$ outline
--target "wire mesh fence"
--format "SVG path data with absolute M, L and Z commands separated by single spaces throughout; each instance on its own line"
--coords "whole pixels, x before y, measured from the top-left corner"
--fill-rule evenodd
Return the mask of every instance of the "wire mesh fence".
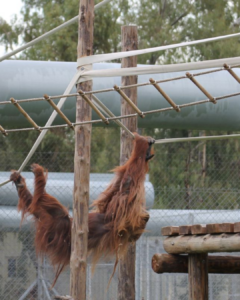
M 150 214 L 147 231 L 137 242 L 136 261 L 136 300 L 144 300 L 183 300 L 188 299 L 188 280 L 186 274 L 155 274 L 151 268 L 151 259 L 154 253 L 164 253 L 163 242 L 160 232 L 162 226 L 218 222 L 237 222 L 240 218 L 239 210 L 240 200 L 239 179 L 240 175 L 239 140 L 226 140 L 222 141 L 193 142 L 159 145 L 155 145 L 155 158 L 150 164 L 150 169 L 146 182 L 146 192 L 147 204 Z M 18 197 L 15 187 L 11 183 L 0 188 L 0 299 L 6 300 L 27 299 L 48 300 L 59 294 L 64 295 L 69 294 L 70 272 L 68 268 L 61 274 L 54 289 L 49 289 L 55 275 L 46 258 L 42 261 L 36 258 L 34 247 L 34 228 L 29 217 L 20 227 L 21 217 L 16 208 Z M 29 189 L 33 191 L 33 175 L 30 171 L 30 164 L 35 162 L 46 167 L 49 171 L 47 191 L 56 197 L 71 210 L 73 186 L 74 136 L 70 130 L 60 129 L 48 133 L 22 174 L 26 178 Z M 119 164 L 119 128 L 112 128 L 107 130 L 103 128 L 93 128 L 92 141 L 90 189 L 90 201 L 96 198 L 105 188 L 113 176 L 108 172 Z M 8 179 L 12 169 L 18 169 L 39 134 L 35 132 L 10 133 L 8 137 L 0 136 L 0 178 L 1 182 Z M 91 260 L 88 264 L 87 291 L 88 300 L 108 300 L 117 299 L 117 291 L 118 281 L 116 272 L 108 290 L 108 282 L 113 270 L 113 261 L 100 261 L 92 275 L 91 271 Z M 222 275 L 210 274 L 209 279 L 209 300 L 239 299 L 240 289 L 240 275 Z M 157 139 L 167 137 L 198 135 L 199 132 L 176 131 L 153 129 L 141 130 L 142 135 L 150 135 Z

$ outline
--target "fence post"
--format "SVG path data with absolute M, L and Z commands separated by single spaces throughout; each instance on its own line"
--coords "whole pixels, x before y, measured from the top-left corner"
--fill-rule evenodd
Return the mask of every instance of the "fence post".
M 126 255 L 120 259 L 119 263 L 118 282 L 118 300 L 135 300 L 135 261 L 136 245 L 137 244 L 133 243 L 129 245 Z M 137 32 L 137 26 L 133 25 L 129 26 L 122 26 L 122 51 L 136 50 L 138 45 Z M 132 149 L 132 137 L 125 131 L 121 128 L 121 140 L 120 165 L 124 164 L 130 156 Z M 131 131 L 133 132 L 137 131 L 137 117 L 131 117 L 133 118 L 122 119 L 122 123 Z M 137 57 L 129 57 L 122 59 L 122 68 L 131 67 L 137 66 Z M 123 115 L 130 114 L 135 112 L 131 106 L 122 98 L 121 101 L 121 114 Z M 136 105 L 137 103 L 137 88 L 125 89 L 124 92 Z M 122 78 L 122 85 L 128 85 L 137 83 L 137 76 L 127 76 Z
M 74 168 L 74 188 L 73 211 L 72 237 L 71 248 L 71 256 L 70 265 L 71 269 L 70 292 L 73 299 L 78 300 L 86 300 L 87 259 L 88 227 L 89 193 L 90 154 L 91 140 L 91 124 L 75 126 L 75 145 Z M 78 57 L 93 55 L 93 35 L 94 13 L 94 0 L 80 0 L 79 11 L 78 49 L 77 47 Z M 76 110 L 76 122 L 88 121 L 91 120 L 91 108 L 85 100 L 80 95 L 77 97 Z M 77 90 L 88 91 L 92 90 L 92 81 L 88 81 L 77 85 Z

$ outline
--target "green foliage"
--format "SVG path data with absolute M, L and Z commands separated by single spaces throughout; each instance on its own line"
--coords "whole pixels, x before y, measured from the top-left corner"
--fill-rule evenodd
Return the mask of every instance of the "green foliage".
M 153 0 L 143 0 L 135 1 L 133 0 L 130 11 L 126 17 L 126 19 L 136 23 L 139 28 L 139 48 L 153 47 L 194 40 L 234 33 L 239 31 L 239 25 L 236 21 L 239 17 L 239 13 L 240 1 L 217 0 L 213 1 L 207 1 L 203 0 L 199 1 L 183 0 L 178 1 L 170 0 L 157 1 Z M 171 63 L 209 59 L 216 59 L 226 57 L 238 56 L 240 50 L 239 39 L 234 38 L 227 41 L 222 41 L 178 49 L 174 49 L 160 53 L 145 54 L 140 57 L 139 62 L 154 64 L 157 62 L 162 63 Z
M 238 209 L 240 206 L 240 201 L 238 193 L 240 170 L 239 152 L 240 140 L 230 139 L 224 140 L 201 142 L 191 142 L 164 144 L 155 146 L 155 158 L 150 164 L 150 180 L 153 184 L 155 189 L 155 208 L 184 209 Z M 162 129 L 145 129 L 144 134 L 153 136 L 157 139 L 178 137 L 195 136 L 199 135 L 199 131 L 190 131 Z M 206 135 L 216 135 L 227 134 L 226 132 L 206 132 Z M 203 154 L 205 150 L 206 163 L 203 164 L 204 158 Z
M 74 149 L 75 145 L 74 132 L 69 129 L 54 129 L 53 131 L 49 130 L 33 156 L 24 170 L 29 172 L 31 163 L 38 163 L 44 166 L 51 172 L 74 172 Z M 119 164 L 120 134 L 118 127 L 110 128 L 96 128 L 94 127 L 92 131 L 91 160 L 91 172 L 95 172 L 99 173 L 108 172 Z M 21 164 L 27 155 L 36 139 L 37 139 L 38 133 L 34 132 L 21 132 L 17 133 L 12 133 L 5 137 L 0 134 L 0 171 L 9 171 L 12 169 L 17 169 Z
M 91 155 L 91 172 L 96 173 L 102 173 L 111 171 L 115 166 L 119 165 L 120 153 L 120 132 L 119 128 L 113 127 L 115 128 L 93 128 L 92 136 Z
M 202 1 L 182 0 L 177 1 L 171 0 L 119 0 L 115 0 L 95 11 L 94 38 L 94 53 L 105 53 L 120 50 L 120 26 L 134 23 L 138 25 L 139 41 L 139 48 L 153 47 L 186 41 L 199 39 L 238 32 L 240 23 L 239 14 L 240 0 L 232 1 L 226 0 Z M 6 49 L 10 49 L 20 41 L 19 36 L 26 43 L 72 18 L 78 15 L 79 0 L 57 0 L 53 1 L 41 0 L 23 0 L 22 19 L 13 18 L 10 25 L 0 18 L 0 43 L 5 45 Z M 146 54 L 139 57 L 139 63 L 169 63 L 237 56 L 240 50 L 239 39 L 235 38 L 228 40 L 170 50 L 163 53 L 156 53 Z M 20 57 L 21 59 L 76 61 L 77 53 L 78 24 L 75 23 L 25 51 Z
M 29 42 L 47 32 L 78 15 L 79 0 L 68 0 L 64 1 L 60 0 L 53 1 L 39 0 L 23 0 L 23 7 L 21 12 L 22 16 L 22 20 L 13 19 L 12 24 L 8 24 L 2 19 L 0 19 L 0 43 L 4 44 L 7 50 L 15 45 L 19 43 L 21 37 L 24 43 Z M 75 23 L 63 29 L 52 36 L 32 47 L 26 50 L 20 55 L 20 59 L 42 60 L 61 61 L 76 61 L 77 57 L 78 27 L 78 22 Z M 118 21 L 121 13 L 120 7 L 116 0 L 99 9 L 95 13 L 94 46 L 94 53 L 110 52 L 113 48 L 116 52 L 120 39 L 120 25 Z
M 17 17 L 15 16 L 11 23 L 12 24 L 8 24 L 0 15 L 0 44 L 4 45 L 6 51 L 11 50 L 13 50 L 13 45 L 17 44 L 18 42 L 18 38 L 21 33 L 23 29 L 22 25 L 19 25 L 17 22 Z

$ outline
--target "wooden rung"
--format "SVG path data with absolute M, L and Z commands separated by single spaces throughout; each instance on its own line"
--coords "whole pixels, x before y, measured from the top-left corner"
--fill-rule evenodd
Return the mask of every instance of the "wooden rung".
M 191 225 L 186 225 L 182 226 L 179 226 L 179 235 L 187 235 L 191 234 Z
M 195 235 L 200 234 L 198 235 L 204 234 L 208 233 L 207 232 L 206 224 L 200 225 L 202 224 L 195 224 L 197 225 L 192 225 L 191 228 L 191 234 Z
M 234 224 L 232 223 L 221 223 L 219 224 L 208 224 L 206 225 L 207 229 L 207 233 L 213 234 L 226 233 L 233 233 L 234 231 Z
M 92 95 L 93 100 L 95 103 L 95 105 L 99 105 L 99 106 L 107 115 L 111 117 L 115 117 L 115 116 L 101 101 L 94 95 Z M 121 122 L 118 120 L 113 121 L 125 130 L 125 131 L 129 133 L 129 135 L 131 135 L 133 139 L 135 138 L 134 134 Z
M 0 131 L 3 135 L 7 136 L 8 134 L 4 128 L 0 125 Z
M 146 117 L 144 115 L 139 109 L 126 94 L 116 85 L 114 85 L 114 89 L 121 95 L 123 99 L 127 101 L 130 106 L 135 110 L 133 111 L 136 111 L 141 118 L 142 118 Z
M 94 104 L 85 94 L 82 90 L 78 90 L 79 95 L 87 102 L 90 107 L 91 105 L 91 107 L 98 115 L 103 121 L 104 123 L 108 125 L 109 123 L 108 119 L 106 118 Z
M 14 105 L 24 116 L 33 126 L 33 127 L 39 131 L 41 131 L 39 127 L 27 113 L 17 102 L 14 98 L 10 98 L 11 101 Z
M 160 93 L 168 102 L 177 112 L 180 112 L 180 110 L 179 106 L 174 103 L 174 102 L 163 90 L 156 82 L 154 79 L 150 78 L 149 80 L 150 82 Z
M 231 69 L 231 67 L 226 64 L 223 65 L 226 70 L 234 77 L 234 79 L 238 81 L 238 83 L 240 83 L 240 79 L 236 73 Z
M 179 227 L 177 226 L 168 226 L 166 227 L 162 227 L 161 232 L 162 235 L 164 236 L 168 236 L 179 235 Z
M 224 223 L 204 224 L 186 225 L 178 226 L 171 226 L 163 227 L 161 230 L 162 235 L 165 236 L 187 235 L 191 235 L 189 234 L 195 235 L 214 234 L 229 233 L 240 232 L 240 222 L 236 223 Z
M 74 126 L 73 125 L 70 121 L 62 112 L 57 106 L 51 99 L 47 94 L 44 94 L 44 97 L 48 102 L 60 116 L 69 126 L 70 128 L 74 130 Z
M 221 225 L 220 223 L 220 228 L 222 233 L 233 233 L 234 231 L 234 223 L 222 223 Z
M 187 71 L 186 75 L 199 89 L 203 92 L 212 103 L 216 104 L 217 102 L 215 98 L 211 95 L 210 94 L 199 82 L 195 79 L 193 75 L 188 72 Z
M 220 232 L 219 225 L 221 224 L 208 224 L 206 225 L 207 231 L 207 233 L 219 233 Z

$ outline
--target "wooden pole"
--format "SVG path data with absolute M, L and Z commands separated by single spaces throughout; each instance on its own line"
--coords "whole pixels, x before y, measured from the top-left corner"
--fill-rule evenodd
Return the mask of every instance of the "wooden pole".
M 87 261 L 88 226 L 89 196 L 90 153 L 91 141 L 91 124 L 86 125 L 80 125 L 75 127 L 75 145 L 74 168 L 74 191 L 73 214 L 71 254 L 70 266 L 71 270 L 70 291 L 71 295 L 74 300 L 86 300 L 86 283 Z M 79 11 L 79 21 L 78 44 L 78 58 L 85 56 L 93 55 L 93 35 L 94 13 L 94 0 L 80 0 Z M 76 110 L 76 122 L 89 121 L 91 120 L 91 108 L 85 100 L 80 95 L 77 97 Z M 84 91 L 88 91 L 92 90 L 92 81 L 88 81 L 77 85 L 77 89 Z
M 183 255 L 161 254 L 154 254 L 152 258 L 152 267 L 153 271 L 159 274 L 168 273 L 188 273 L 188 255 Z M 209 255 L 208 258 L 208 273 L 215 274 L 240 274 L 240 256 L 236 256 L 214 255 Z
M 124 257 L 120 258 L 119 264 L 118 281 L 118 300 L 135 300 L 135 250 L 136 252 L 135 242 L 129 245 L 127 252 Z M 137 30 L 137 26 L 122 26 L 122 51 L 136 50 L 138 45 Z M 132 144 L 133 138 L 126 131 L 121 129 L 121 142 L 120 165 L 124 164 L 130 156 L 132 149 Z M 137 131 L 137 117 L 134 118 L 122 119 L 122 123 L 131 131 L 133 132 Z M 137 57 L 130 57 L 122 59 L 122 68 L 133 67 L 137 66 Z M 124 115 L 135 113 L 134 109 L 122 98 L 121 101 L 121 114 Z M 130 89 L 126 89 L 125 92 L 126 96 L 131 99 L 133 103 L 137 105 L 137 88 Z M 122 77 L 122 85 L 129 85 L 137 83 L 137 76 Z
M 188 263 L 188 271 L 189 291 L 189 300 L 208 300 L 208 254 L 206 253 L 202 253 L 200 254 L 189 254 Z

